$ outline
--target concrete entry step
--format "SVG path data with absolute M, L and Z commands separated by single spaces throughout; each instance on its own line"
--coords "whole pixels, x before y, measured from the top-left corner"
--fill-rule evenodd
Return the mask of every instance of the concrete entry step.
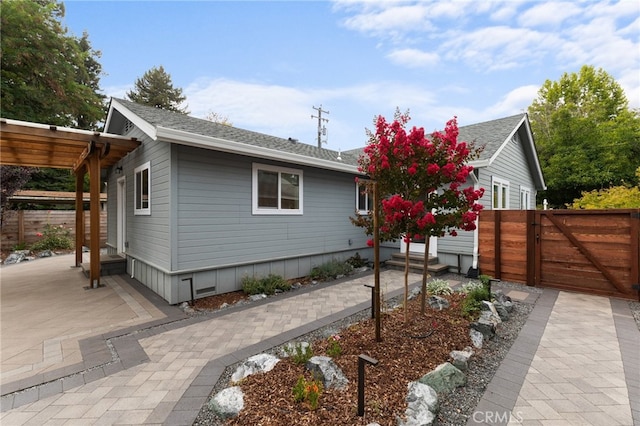
M 126 258 L 116 254 L 101 254 L 100 259 L 100 266 L 101 276 L 113 275 L 125 274 L 126 272 L 127 261 Z M 81 267 L 84 274 L 87 278 L 90 276 L 90 263 L 82 263 Z
M 434 256 L 430 256 L 428 260 L 427 270 L 434 275 L 441 275 L 449 272 L 449 265 L 438 263 L 438 258 Z M 409 254 L 409 270 L 410 272 L 422 274 L 424 267 L 424 257 L 420 254 Z M 388 267 L 395 270 L 404 270 L 405 264 L 405 254 L 398 252 L 392 254 L 392 259 L 385 262 Z

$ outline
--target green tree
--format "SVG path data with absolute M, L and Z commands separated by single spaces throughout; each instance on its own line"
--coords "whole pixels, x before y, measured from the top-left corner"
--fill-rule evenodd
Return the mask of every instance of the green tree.
M 583 192 L 620 185 L 625 181 L 632 181 L 635 169 L 640 165 L 640 117 L 637 111 L 630 110 L 622 87 L 604 70 L 584 65 L 578 73 L 564 73 L 558 81 L 545 81 L 528 111 L 538 154 L 548 189 L 539 193 L 539 198 L 546 198 L 553 207 L 564 207 L 569 204 Z
M 64 15 L 64 4 L 54 0 L 10 0 L 2 2 L 0 36 L 1 63 L 0 70 L 1 116 L 5 118 L 86 129 L 96 130 L 105 115 L 105 103 L 99 85 L 102 68 L 99 62 L 100 52 L 93 50 L 86 33 L 79 39 L 69 34 L 60 22 Z M 75 183 L 73 176 L 67 170 L 41 169 L 31 171 L 31 181 L 27 186 L 32 189 L 73 190 Z M 22 175 L 19 169 L 10 171 L 13 166 L 3 166 L 3 185 L 14 186 L 19 183 L 22 187 L 29 179 L 10 180 Z
M 640 208 L 640 167 L 636 170 L 637 182 L 637 186 L 630 186 L 620 185 L 601 190 L 595 190 L 587 192 L 583 192 L 581 197 L 575 200 L 571 206 L 574 209 L 603 209 L 626 208 Z
M 134 89 L 127 92 L 127 97 L 132 101 L 141 104 L 184 114 L 188 114 L 186 107 L 182 108 L 180 106 L 186 99 L 182 92 L 182 88 L 175 88 L 172 83 L 171 76 L 165 72 L 164 68 L 162 66 L 155 67 L 145 72 L 143 76 L 136 80 Z
M 92 130 L 104 117 L 104 96 L 98 93 L 98 88 L 101 66 L 97 60 L 101 53 L 92 49 L 86 34 L 80 39 L 68 34 L 60 22 L 64 15 L 64 4 L 55 0 L 10 0 L 2 2 L 0 37 L 1 55 L 1 91 L 2 117 L 63 126 L 72 126 Z

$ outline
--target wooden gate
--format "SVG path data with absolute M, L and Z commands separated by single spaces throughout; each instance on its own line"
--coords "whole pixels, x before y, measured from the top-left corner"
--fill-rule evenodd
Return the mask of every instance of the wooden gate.
M 479 229 L 480 255 L 480 272 L 497 278 L 539 286 L 586 292 L 596 294 L 635 299 L 639 297 L 637 286 L 640 281 L 640 210 L 559 210 L 537 211 L 486 211 L 481 214 Z

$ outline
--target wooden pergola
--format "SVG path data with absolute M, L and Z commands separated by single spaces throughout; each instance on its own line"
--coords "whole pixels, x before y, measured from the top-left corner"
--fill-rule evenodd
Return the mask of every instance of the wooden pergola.
M 100 284 L 100 195 L 101 169 L 110 167 L 139 146 L 140 142 L 135 139 L 97 132 L 20 121 L 0 118 L 0 165 L 6 165 L 71 169 L 75 175 L 76 181 L 76 213 L 75 218 L 76 230 L 75 253 L 75 267 L 80 266 L 82 262 L 82 248 L 84 240 L 83 182 L 85 174 L 89 173 L 90 187 L 90 277 L 90 288 L 97 288 Z

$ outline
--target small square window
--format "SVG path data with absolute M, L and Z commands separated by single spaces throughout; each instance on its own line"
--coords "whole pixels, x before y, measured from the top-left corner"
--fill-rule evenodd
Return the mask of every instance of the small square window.
M 253 196 L 252 210 L 253 214 L 303 214 L 302 204 L 303 196 L 303 174 L 302 170 L 284 168 L 258 164 L 253 164 L 252 192 Z
M 151 185 L 150 166 L 150 161 L 134 169 L 135 178 L 134 197 L 134 215 L 151 215 L 150 204 Z

